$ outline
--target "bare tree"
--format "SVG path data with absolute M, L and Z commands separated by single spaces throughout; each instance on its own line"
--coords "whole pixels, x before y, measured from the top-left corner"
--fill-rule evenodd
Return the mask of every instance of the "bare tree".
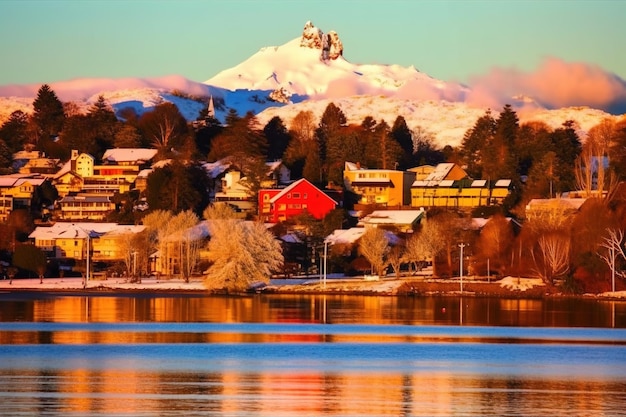
M 171 255 L 167 239 L 171 231 L 170 222 L 173 217 L 172 212 L 161 210 L 157 210 L 144 216 L 143 223 L 147 227 L 154 248 L 159 252 L 160 268 L 160 273 L 164 274 L 165 276 L 170 277 L 172 272 L 171 269 Z
M 530 252 L 535 265 L 535 271 L 538 275 L 546 284 L 553 285 L 555 277 L 563 276 L 569 271 L 570 263 L 570 245 L 571 241 L 569 235 L 563 232 L 553 231 L 542 233 L 537 241 L 537 246 Z
M 179 270 L 185 282 L 188 282 L 193 270 L 197 264 L 199 255 L 199 251 L 203 238 L 194 228 L 198 223 L 198 218 L 193 211 L 189 210 L 178 213 L 171 219 L 171 232 L 170 237 L 171 243 L 178 246 L 178 262 Z
M 400 268 L 403 262 L 404 258 L 404 245 L 393 245 L 389 250 L 387 254 L 387 262 L 392 268 L 394 272 L 396 278 L 399 278 Z
M 626 254 L 623 245 L 624 231 L 617 229 L 607 229 L 608 236 L 604 236 L 601 246 L 606 249 L 606 252 L 598 254 L 603 261 L 607 264 L 611 272 L 612 284 L 612 292 L 615 292 L 616 263 L 619 258 L 626 259 Z M 623 276 L 622 272 L 616 275 Z
M 368 228 L 359 240 L 359 251 L 370 263 L 371 267 L 371 271 L 379 275 L 382 275 L 385 264 L 385 257 L 389 249 L 389 242 L 384 230 L 377 228 Z
M 425 221 L 420 232 L 408 239 L 406 243 L 406 249 L 404 255 L 405 261 L 415 264 L 431 260 L 433 267 L 433 275 L 436 275 L 435 257 L 445 248 L 445 243 L 442 235 L 443 231 L 438 222 Z

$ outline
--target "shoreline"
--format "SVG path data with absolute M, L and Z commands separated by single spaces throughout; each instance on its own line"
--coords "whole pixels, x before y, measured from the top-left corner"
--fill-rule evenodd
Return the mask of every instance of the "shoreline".
M 576 298 L 595 299 L 605 301 L 626 301 L 626 291 L 607 292 L 596 294 L 567 294 L 558 292 L 555 288 L 548 288 L 539 279 L 508 277 L 489 282 L 469 277 L 464 278 L 462 289 L 459 279 L 432 279 L 421 277 L 386 278 L 374 281 L 365 280 L 361 278 L 328 278 L 325 284 L 318 278 L 310 277 L 287 279 L 274 279 L 270 283 L 241 293 L 213 292 L 203 287 L 202 278 L 194 277 L 187 283 L 178 278 L 164 279 L 146 278 L 140 283 L 131 283 L 123 278 L 111 278 L 104 280 L 90 280 L 84 288 L 82 278 L 44 278 L 42 284 L 38 278 L 26 278 L 14 279 L 10 285 L 8 280 L 0 280 L 0 293 L 32 293 L 66 295 L 70 296 L 87 295 L 94 296 L 121 295 L 135 296 L 170 295 L 190 296 L 213 295 L 240 296 L 254 294 L 362 295 L 381 296 L 447 296 L 488 297 L 521 299 Z

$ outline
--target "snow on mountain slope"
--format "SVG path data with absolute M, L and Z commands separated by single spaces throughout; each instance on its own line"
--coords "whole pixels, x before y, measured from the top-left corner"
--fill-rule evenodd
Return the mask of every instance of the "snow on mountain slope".
M 310 100 L 297 104 L 268 108 L 256 116 L 262 126 L 277 115 L 289 126 L 293 118 L 301 111 L 311 111 L 318 120 L 331 101 L 343 111 L 349 124 L 360 124 L 367 115 L 379 122 L 384 119 L 391 127 L 397 116 L 404 117 L 410 129 L 431 135 L 436 145 L 440 147 L 447 145 L 456 146 L 460 145 L 466 131 L 472 127 L 478 118 L 485 114 L 486 109 L 459 102 L 451 102 L 440 100 L 423 101 L 405 100 L 380 96 L 359 96 L 339 99 Z M 544 109 L 518 112 L 521 123 L 529 121 L 542 121 L 552 128 L 559 128 L 566 120 L 574 120 L 578 126 L 578 133 L 584 141 L 587 131 L 605 118 L 617 118 L 600 110 L 583 107 L 549 110 Z M 493 109 L 492 113 L 496 116 L 500 109 Z
M 396 65 L 351 64 L 341 56 L 334 60 L 322 60 L 320 50 L 301 46 L 301 40 L 297 38 L 281 46 L 264 48 L 237 66 L 223 71 L 204 83 L 230 90 L 243 89 L 272 91 L 281 87 L 300 98 L 291 102 L 298 102 L 306 98 L 317 99 L 379 94 L 431 99 L 462 100 L 467 89 L 459 84 L 448 83 L 431 78 L 412 67 L 407 68 Z

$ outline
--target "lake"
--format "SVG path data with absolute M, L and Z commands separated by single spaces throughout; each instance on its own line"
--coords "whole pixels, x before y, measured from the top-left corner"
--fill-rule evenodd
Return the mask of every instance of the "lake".
M 158 416 L 320 416 L 551 415 L 626 415 L 626 303 L 586 299 L 504 300 L 492 298 L 355 296 L 351 295 L 263 295 L 238 296 L 117 294 L 74 295 L 20 292 L 0 294 L 0 415 L 80 416 L 85 415 Z

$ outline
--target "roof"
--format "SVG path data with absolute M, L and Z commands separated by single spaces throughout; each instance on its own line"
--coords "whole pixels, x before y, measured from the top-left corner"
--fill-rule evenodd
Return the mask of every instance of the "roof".
M 210 163 L 206 163 L 202 165 L 204 169 L 211 178 L 216 178 L 223 173 L 228 169 L 229 169 L 232 164 L 223 160 L 221 160 L 214 162 Z
M 322 195 L 326 197 L 336 205 L 337 202 L 314 185 L 304 178 L 301 178 L 283 189 L 279 193 L 275 195 L 271 198 L 270 203 L 274 203 L 284 196 L 292 191 L 302 184 L 308 184 L 312 187 L 320 191 Z
M 8 188 L 20 186 L 23 184 L 28 183 L 34 186 L 38 186 L 42 184 L 46 181 L 46 178 L 41 177 L 30 174 L 14 174 L 10 175 L 6 175 L 0 176 L 0 187 L 4 188 Z
M 375 211 L 361 219 L 360 224 L 369 224 L 406 225 L 413 224 L 423 216 L 425 212 L 422 208 L 419 210 L 381 210 Z
M 444 180 L 450 171 L 451 171 L 455 164 L 453 163 L 439 163 L 435 168 L 425 179 L 425 181 L 440 181 Z
M 38 226 L 28 237 L 32 239 L 45 239 L 80 238 L 85 239 L 88 235 L 91 237 L 98 237 L 108 233 L 114 233 L 121 234 L 123 230 L 132 233 L 138 233 L 145 229 L 145 226 L 120 225 L 116 223 L 77 222 L 72 223 L 68 222 L 58 222 L 51 226 Z
M 60 201 L 60 203 L 75 202 L 104 202 L 111 203 L 110 197 L 106 196 L 95 195 L 83 196 L 69 196 L 63 197 Z
M 103 161 L 116 162 L 146 162 L 151 160 L 157 153 L 157 149 L 135 148 L 116 148 L 106 150 L 102 158 Z
M 350 244 L 354 243 L 364 234 L 366 229 L 362 227 L 355 227 L 348 229 L 338 229 L 333 231 L 330 235 L 325 238 L 325 242 L 326 242 L 332 245 L 335 244 Z

